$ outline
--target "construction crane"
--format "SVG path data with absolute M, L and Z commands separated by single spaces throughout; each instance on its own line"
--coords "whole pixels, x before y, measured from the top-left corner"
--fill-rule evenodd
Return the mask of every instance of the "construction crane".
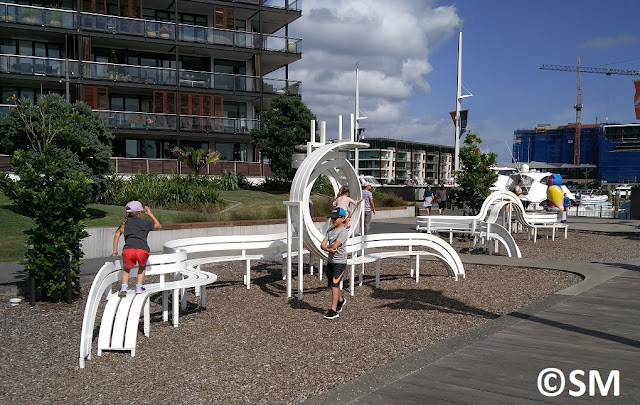
M 581 124 L 581 111 L 583 106 L 581 100 L 582 94 L 580 80 L 580 73 L 596 73 L 609 75 L 635 75 L 640 76 L 640 70 L 613 69 L 592 67 L 581 67 L 580 55 L 577 59 L 577 66 L 553 65 L 542 65 L 539 69 L 546 70 L 552 70 L 577 72 L 577 102 L 574 107 L 576 111 L 576 123 L 574 145 L 574 165 L 580 165 L 580 146 Z

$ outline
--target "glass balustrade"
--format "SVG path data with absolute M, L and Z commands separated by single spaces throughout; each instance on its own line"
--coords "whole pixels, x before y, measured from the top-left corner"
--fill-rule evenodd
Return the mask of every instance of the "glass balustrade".
M 14 73 L 34 75 L 40 75 L 58 77 L 65 77 L 65 59 L 53 58 L 47 58 L 28 56 L 0 54 L 0 72 L 5 73 Z M 78 77 L 77 61 L 68 60 L 69 77 Z
M 206 88 L 219 90 L 240 91 L 258 91 L 258 86 L 259 78 L 254 76 L 238 75 L 219 73 L 195 71 L 181 70 L 179 77 L 179 83 L 181 87 L 189 87 Z
M 279 8 L 291 10 L 302 11 L 302 0 L 267 0 L 263 2 L 263 6 L 268 7 Z
M 104 110 L 94 110 L 105 120 L 110 128 L 115 129 L 122 129 L 167 130 L 176 130 L 178 123 L 180 131 L 209 132 L 220 132 L 232 134 L 248 134 L 251 129 L 259 127 L 259 120 L 241 118 L 209 117 L 190 115 L 182 115 L 164 114 L 140 112 L 135 112 Z
M 301 82 L 297 81 L 280 79 L 269 79 L 265 78 L 263 81 L 263 93 L 271 93 L 281 95 L 301 95 Z
M 35 7 L 24 5 L 19 5 L 7 3 L 0 3 L 0 22 L 25 24 L 32 25 L 46 26 L 58 28 L 76 28 L 76 13 L 71 10 L 66 10 L 53 8 Z
M 176 85 L 176 70 L 171 68 L 162 68 L 142 66 L 94 62 L 83 61 L 83 77 L 92 79 L 107 80 L 125 83 L 135 83 L 165 85 Z

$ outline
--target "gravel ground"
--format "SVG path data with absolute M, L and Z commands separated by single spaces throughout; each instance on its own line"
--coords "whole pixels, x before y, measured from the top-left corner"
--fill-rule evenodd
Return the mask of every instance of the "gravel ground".
M 381 289 L 374 289 L 373 264 L 366 267 L 365 282 L 348 301 L 339 319 L 329 321 L 321 319 L 330 302 L 325 280 L 319 281 L 316 276 L 305 275 L 305 301 L 286 300 L 286 283 L 281 279 L 279 262 L 256 262 L 252 269 L 252 288 L 248 291 L 242 284 L 241 263 L 218 265 L 210 269 L 219 275 L 219 281 L 207 289 L 208 310 L 198 310 L 196 297 L 190 295 L 188 310 L 181 315 L 178 329 L 162 322 L 158 296 L 153 296 L 151 334 L 147 339 L 140 333 L 135 358 L 124 352 L 107 352 L 97 358 L 93 342 L 93 357 L 81 371 L 77 364 L 84 300 L 77 300 L 72 305 L 41 303 L 32 308 L 25 304 L 10 308 L 6 296 L 0 302 L 0 333 L 2 337 L 0 352 L 0 403 L 123 403 L 133 401 L 144 403 L 197 403 L 252 404 L 296 403 L 437 342 L 524 306 L 580 281 L 576 275 L 549 270 L 466 265 L 467 278 L 455 282 L 440 264 L 421 265 L 421 282 L 417 285 L 408 275 L 409 259 L 383 260 Z M 550 258 L 590 261 L 616 261 L 638 257 L 640 239 L 572 231 L 567 240 L 533 242 L 517 237 L 524 257 Z M 468 240 L 455 240 L 454 245 L 460 252 L 468 252 L 471 245 Z

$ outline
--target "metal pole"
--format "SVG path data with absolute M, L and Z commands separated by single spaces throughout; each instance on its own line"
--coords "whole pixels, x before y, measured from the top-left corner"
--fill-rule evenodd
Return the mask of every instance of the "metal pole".
M 70 92 L 69 73 L 69 64 L 68 55 L 65 54 L 65 94 L 67 103 L 70 103 Z
M 359 116 L 359 70 L 358 63 L 356 63 L 356 84 L 355 107 L 355 121 L 353 141 L 358 141 Z M 359 152 L 358 148 L 355 148 L 355 163 L 354 168 L 357 176 L 359 176 Z
M 460 117 L 461 101 L 461 86 L 462 58 L 462 31 L 460 27 L 458 42 L 458 59 L 457 82 L 456 108 L 455 123 L 455 130 L 454 153 L 454 171 L 459 171 L 459 159 L 461 123 Z
M 35 306 L 35 276 L 33 268 L 30 268 L 29 273 L 28 279 L 29 301 L 31 306 Z M 31 262 L 33 255 L 34 244 L 33 239 L 29 238 L 27 245 L 27 260 Z
M 71 280 L 71 253 L 68 249 L 65 253 L 65 264 L 66 286 L 66 303 L 71 305 L 73 296 L 73 290 Z

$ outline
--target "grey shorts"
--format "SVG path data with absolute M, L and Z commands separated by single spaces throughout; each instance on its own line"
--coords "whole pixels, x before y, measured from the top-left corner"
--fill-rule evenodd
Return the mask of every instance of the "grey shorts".
M 344 274 L 344 271 L 346 267 L 346 263 L 333 263 L 329 262 L 327 265 L 328 268 L 327 273 L 328 288 L 334 287 L 338 288 Z

